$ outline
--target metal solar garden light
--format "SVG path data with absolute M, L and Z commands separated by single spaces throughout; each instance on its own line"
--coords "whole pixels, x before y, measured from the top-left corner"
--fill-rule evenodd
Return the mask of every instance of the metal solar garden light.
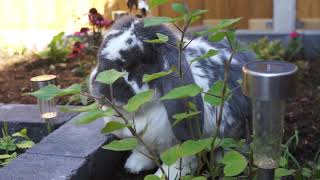
M 281 154 L 281 146 L 283 134 L 283 128 L 285 108 L 285 100 L 295 95 L 295 74 L 297 71 L 297 67 L 293 64 L 281 61 L 256 61 L 247 64 L 243 68 L 244 81 L 243 84 L 243 93 L 250 98 L 252 102 L 252 110 L 253 140 L 252 144 L 253 158 L 253 163 L 259 168 L 258 173 L 258 180 L 274 180 L 274 169 L 277 168 Z
M 57 111 L 56 103 L 55 99 L 47 100 L 37 99 L 38 104 L 41 118 L 45 120 L 47 125 L 48 133 L 52 132 L 51 131 L 51 124 L 53 120 L 57 115 L 58 112 Z M 31 78 L 30 80 L 32 83 L 33 92 L 34 91 L 36 91 L 50 84 L 56 85 L 56 76 L 54 75 L 42 75 Z

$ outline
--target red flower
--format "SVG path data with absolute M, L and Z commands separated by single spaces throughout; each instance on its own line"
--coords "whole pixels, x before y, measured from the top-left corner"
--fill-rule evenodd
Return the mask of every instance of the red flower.
M 298 38 L 300 35 L 300 34 L 295 31 L 294 30 L 291 34 L 290 32 L 290 37 L 294 39 Z
M 77 58 L 82 57 L 84 56 L 84 52 L 82 51 L 85 47 L 86 46 L 82 43 L 78 41 L 74 43 L 72 51 L 70 54 L 68 54 L 67 58 L 69 59 L 73 59 Z
M 74 43 L 74 49 L 78 49 L 81 50 L 85 48 L 85 45 L 82 43 L 78 41 Z

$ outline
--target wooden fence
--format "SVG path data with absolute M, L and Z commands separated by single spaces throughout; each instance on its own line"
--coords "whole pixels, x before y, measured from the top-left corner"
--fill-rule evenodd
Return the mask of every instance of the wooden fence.
M 248 20 L 254 18 L 271 19 L 273 16 L 273 0 L 188 0 L 191 9 L 197 9 L 195 8 L 206 9 L 210 11 L 205 15 L 204 19 L 218 19 L 227 18 L 244 17 L 238 28 L 248 28 Z M 311 19 L 320 19 L 320 0 L 297 0 L 297 18 L 300 19 L 304 18 Z M 154 15 L 167 16 L 173 16 L 178 15 L 172 11 L 169 4 L 160 7 L 154 10 Z M 168 0 L 171 2 L 175 2 L 178 0 Z

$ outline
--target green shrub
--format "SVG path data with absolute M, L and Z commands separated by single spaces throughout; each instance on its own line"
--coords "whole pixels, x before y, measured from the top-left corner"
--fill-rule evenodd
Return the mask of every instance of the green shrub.
M 249 48 L 253 50 L 256 54 L 258 59 L 261 60 L 284 60 L 284 58 L 286 51 L 284 47 L 281 42 L 280 40 L 269 41 L 267 37 L 266 37 L 254 42 L 249 44 Z

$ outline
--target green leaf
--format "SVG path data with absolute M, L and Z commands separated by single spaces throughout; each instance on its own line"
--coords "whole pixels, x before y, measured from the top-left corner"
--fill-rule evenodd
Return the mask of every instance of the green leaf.
M 238 18 L 234 19 L 224 19 L 221 21 L 219 23 L 215 28 L 218 29 L 225 29 L 229 28 L 229 27 L 234 25 L 239 22 L 242 18 Z
M 201 19 L 201 16 L 194 16 L 193 18 L 192 16 L 190 23 L 192 24 L 196 22 Z
M 27 130 L 28 129 L 24 128 L 19 132 L 15 132 L 17 133 L 12 134 L 12 137 L 21 137 L 26 139 L 30 139 L 29 138 L 27 135 Z
M 16 146 L 21 149 L 27 149 L 31 148 L 34 144 L 34 142 L 32 141 L 23 141 L 18 143 L 17 142 Z
M 151 9 L 162 4 L 167 3 L 168 0 L 150 0 L 148 1 L 150 5 L 150 7 Z
M 183 5 L 185 4 L 179 3 L 173 3 L 172 5 L 172 9 L 177 12 L 183 14 L 187 14 L 188 12 L 185 6 Z
M 101 133 L 106 134 L 106 133 L 110 133 L 117 130 L 125 128 L 130 126 L 131 125 L 127 125 L 116 121 L 110 121 L 110 123 L 109 121 L 101 131 Z
M 180 152 L 179 150 L 180 156 L 181 157 L 183 157 L 195 155 L 200 152 L 207 148 L 207 147 L 211 145 L 212 141 L 212 138 L 205 138 L 207 139 L 196 140 L 198 141 L 191 140 L 185 141 L 180 147 Z
M 7 154 L 1 154 L 0 156 L 0 160 L 5 159 L 7 159 L 11 157 L 11 155 Z
M 210 49 L 207 53 L 192 60 L 191 61 L 190 63 L 192 63 L 203 60 L 207 59 L 218 54 L 218 51 L 216 50 Z
M 168 42 L 169 38 L 169 37 L 160 33 L 156 33 L 156 34 L 158 38 L 159 39 L 148 40 L 144 40 L 145 42 L 152 43 L 164 43 Z
M 275 176 L 276 178 L 280 178 L 284 176 L 288 176 L 293 174 L 295 171 L 296 170 L 290 170 L 283 168 L 277 168 L 275 171 Z
M 72 108 L 62 107 L 61 106 L 60 111 L 65 112 L 84 112 L 96 109 L 100 108 L 98 107 L 100 106 L 96 103 L 92 103 L 91 105 L 78 107 L 76 108 Z
M 195 178 L 193 176 L 189 175 L 185 176 L 183 176 L 182 175 L 181 180 L 192 180 L 192 178 Z
M 149 90 L 138 94 L 129 99 L 128 104 L 122 107 L 127 111 L 130 112 L 136 112 L 140 107 L 149 102 L 152 100 L 154 93 L 154 91 L 153 90 Z
M 164 71 L 156 73 L 150 75 L 148 74 L 144 74 L 143 76 L 143 80 L 141 81 L 145 82 L 149 82 L 156 79 L 166 76 L 172 73 L 177 69 L 173 68 L 168 71 Z
M 172 116 L 175 120 L 176 119 L 175 121 L 172 125 L 172 127 L 184 120 L 191 118 L 201 113 L 200 111 L 196 111 L 194 112 L 187 112 L 176 114 Z
M 103 111 L 99 109 L 94 109 L 83 113 L 76 117 L 76 124 L 79 125 L 88 124 L 100 118 L 105 117 L 111 116 L 115 114 L 114 110 L 112 109 L 108 109 L 105 111 Z
M 206 95 L 205 93 L 204 99 L 205 101 L 212 105 L 217 106 L 221 105 L 222 101 L 222 96 L 223 86 L 224 82 L 220 80 L 219 80 L 211 87 L 207 93 Z M 226 91 L 226 95 L 230 94 L 231 90 L 227 87 Z M 228 97 L 225 97 L 225 100 L 228 101 L 233 96 L 229 95 Z
M 51 84 L 49 85 L 44 87 L 36 91 L 31 93 L 27 93 L 27 95 L 31 95 L 43 100 L 49 100 L 53 98 L 60 93 L 61 93 L 61 90 L 57 87 L 55 85 L 51 85 Z
M 180 146 L 178 145 L 176 145 L 172 147 L 164 152 L 160 155 L 161 159 L 165 165 L 170 166 L 174 164 L 180 157 Z
M 165 96 L 161 97 L 161 100 L 165 100 L 178 99 L 189 97 L 193 97 L 200 93 L 202 90 L 198 85 L 194 84 L 191 84 L 183 86 L 176 88 L 175 88 L 166 94 Z
M 213 33 L 215 34 L 210 35 L 208 39 L 212 42 L 218 42 L 224 39 L 225 35 L 225 32 L 216 32 L 218 33 Z
M 60 89 L 54 85 L 50 84 L 50 85 L 44 87 L 34 92 L 30 93 L 26 93 L 27 95 L 31 95 L 43 100 L 50 100 L 54 98 L 55 97 L 59 97 L 61 96 L 78 94 L 81 92 L 81 85 L 79 84 L 74 84 L 71 86 L 65 89 Z
M 235 148 L 239 147 L 238 146 L 237 143 L 234 139 L 230 138 L 225 138 L 221 140 L 220 145 L 222 147 L 226 149 Z
M 194 103 L 189 101 L 187 104 L 188 109 L 192 111 L 198 111 L 197 108 L 197 107 Z
M 222 163 L 225 164 L 224 171 L 225 176 L 235 176 L 239 174 L 244 171 L 248 163 L 246 159 L 243 155 L 236 151 L 232 150 L 228 152 L 227 152 L 223 158 Z
M 208 10 L 204 10 L 199 9 L 191 11 L 191 13 L 190 13 L 192 17 L 201 15 L 208 12 Z
M 280 167 L 286 167 L 288 163 L 287 159 L 283 157 L 280 157 L 279 164 Z
M 193 180 L 207 180 L 207 178 L 202 176 L 198 176 L 200 177 L 195 177 L 191 179 Z
M 128 139 L 116 140 L 115 140 L 108 144 L 102 147 L 104 149 L 116 151 L 126 151 L 134 149 L 137 145 L 138 143 L 136 139 L 134 138 L 126 138 Z
M 236 41 L 236 37 L 235 30 L 230 30 L 226 32 L 226 36 L 229 40 L 230 41 L 230 45 L 234 48 L 236 47 L 237 42 Z
M 155 175 L 148 175 L 144 177 L 144 180 L 161 180 L 160 177 L 159 177 Z
M 312 175 L 312 171 L 308 168 L 302 168 L 302 174 L 305 178 L 306 177 L 310 178 Z
M 119 72 L 113 69 L 109 70 L 107 70 L 99 73 L 96 79 L 96 81 L 106 84 L 110 85 L 114 83 L 117 80 L 125 75 L 127 73 L 121 72 Z
M 65 89 L 64 90 L 63 88 L 61 93 L 57 95 L 57 97 L 60 96 L 70 95 L 79 94 L 81 91 L 81 85 L 79 84 L 74 84 L 72 85 Z
M 160 25 L 166 23 L 170 23 L 175 21 L 175 20 L 169 17 L 148 17 L 150 18 L 145 18 L 144 21 L 144 27 L 147 27 Z

